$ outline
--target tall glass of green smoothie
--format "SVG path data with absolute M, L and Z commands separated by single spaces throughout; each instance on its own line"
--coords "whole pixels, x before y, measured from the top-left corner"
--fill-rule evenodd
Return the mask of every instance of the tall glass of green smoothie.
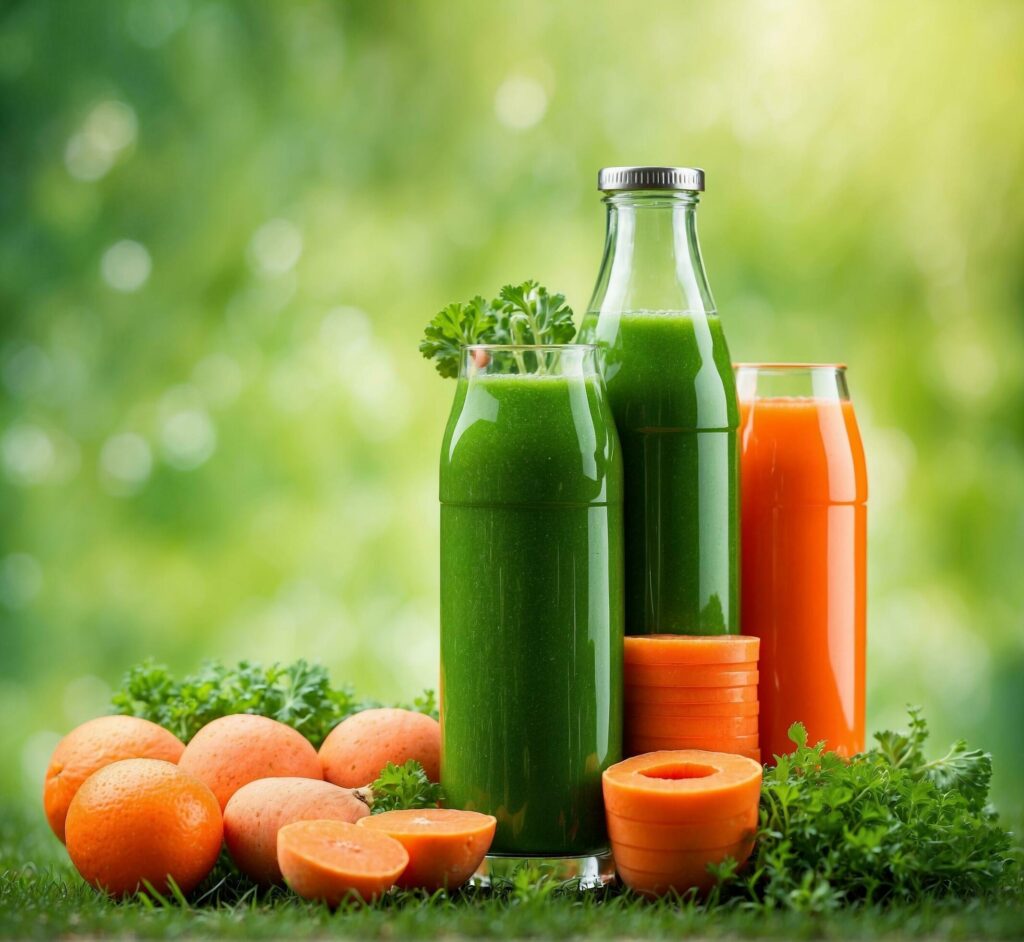
M 493 814 L 498 820 L 492 855 L 574 857 L 601 853 L 607 846 L 601 791 L 601 772 L 621 758 L 623 598 L 622 519 L 622 469 L 620 449 L 595 345 L 465 347 L 455 399 L 443 442 L 440 466 L 441 536 L 441 664 L 442 784 L 451 806 Z
M 687 168 L 629 167 L 602 169 L 598 178 L 607 208 L 607 233 L 602 266 L 578 339 L 598 343 L 605 351 L 605 379 L 623 449 L 625 492 L 626 633 L 722 634 L 739 631 L 737 399 L 727 344 L 706 277 L 697 238 L 696 208 L 704 183 L 704 172 Z

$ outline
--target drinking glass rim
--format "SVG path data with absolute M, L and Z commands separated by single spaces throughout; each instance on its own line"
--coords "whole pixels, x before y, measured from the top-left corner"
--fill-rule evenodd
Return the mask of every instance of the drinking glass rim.
M 815 370 L 835 370 L 844 372 L 848 369 L 847 364 L 839 362 L 738 362 L 731 364 L 734 371 L 749 369 L 782 372 L 807 372 Z
M 597 350 L 599 345 L 594 343 L 544 344 L 478 344 L 461 345 L 463 349 L 505 352 L 528 351 L 576 351 Z

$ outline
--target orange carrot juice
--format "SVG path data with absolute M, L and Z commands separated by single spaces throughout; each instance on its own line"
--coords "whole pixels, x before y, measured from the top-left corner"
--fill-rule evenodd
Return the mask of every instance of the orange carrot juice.
M 741 488 L 741 632 L 760 637 L 760 747 L 765 758 L 793 750 L 787 731 L 795 720 L 804 723 L 811 743 L 824 739 L 830 749 L 849 756 L 864 749 L 866 614 L 866 516 L 867 478 L 862 444 L 842 365 L 808 364 L 738 364 L 736 370 L 740 410 Z

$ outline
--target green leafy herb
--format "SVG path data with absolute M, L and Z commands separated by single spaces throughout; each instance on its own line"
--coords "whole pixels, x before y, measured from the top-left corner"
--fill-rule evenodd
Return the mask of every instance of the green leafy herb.
M 490 301 L 478 296 L 467 302 L 449 304 L 433 318 L 427 327 L 419 348 L 424 357 L 434 361 L 437 371 L 444 377 L 458 376 L 462 347 L 474 344 L 558 344 L 571 342 L 576 332 L 572 311 L 562 294 L 553 294 L 533 280 L 517 285 L 505 285 L 497 298 Z
M 388 762 L 379 776 L 369 787 L 356 789 L 356 795 L 370 806 L 372 814 L 376 814 L 392 810 L 436 807 L 443 800 L 444 795 L 440 785 L 430 781 L 420 763 L 415 760 L 410 760 L 400 766 Z
M 494 339 L 497 335 L 498 313 L 491 303 L 479 296 L 463 304 L 457 303 L 449 304 L 436 315 L 427 327 L 419 348 L 425 358 L 434 360 L 436 368 L 442 377 L 453 378 L 458 375 L 462 347 L 473 344 L 502 342 Z
M 177 681 L 164 666 L 148 661 L 134 667 L 125 675 L 121 688 L 111 698 L 115 712 L 143 717 L 164 726 L 186 742 L 204 725 L 216 718 L 235 713 L 247 713 L 268 716 L 295 728 L 317 747 L 334 727 L 349 715 L 379 704 L 356 699 L 350 686 L 333 687 L 325 667 L 299 660 L 289 665 L 272 664 L 267 666 L 244 660 L 232 668 L 217 662 L 205 662 L 197 672 Z M 428 691 L 409 708 L 437 716 L 433 691 Z
M 795 723 L 789 733 L 797 748 L 791 755 L 778 757 L 775 768 L 766 770 L 762 791 L 758 840 L 751 863 L 738 875 L 730 862 L 716 869 L 721 898 L 738 897 L 748 905 L 821 912 L 850 904 L 907 903 L 942 897 L 994 897 L 1017 880 L 1010 837 L 986 805 L 991 768 L 991 757 L 957 742 L 944 758 L 928 762 L 923 753 L 929 730 L 918 709 L 910 711 L 910 732 L 877 734 L 878 747 L 848 761 L 819 744 L 808 747 L 805 727 Z

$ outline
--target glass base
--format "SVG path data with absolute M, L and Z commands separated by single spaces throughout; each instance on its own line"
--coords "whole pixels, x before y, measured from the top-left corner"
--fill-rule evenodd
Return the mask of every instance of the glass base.
M 578 880 L 580 890 L 596 889 L 612 884 L 616 880 L 613 858 L 609 852 L 599 854 L 561 857 L 488 855 L 474 875 L 471 882 L 474 886 L 489 887 L 498 882 L 512 882 L 516 873 L 525 870 L 535 871 L 538 880 L 545 877 L 558 881 Z

